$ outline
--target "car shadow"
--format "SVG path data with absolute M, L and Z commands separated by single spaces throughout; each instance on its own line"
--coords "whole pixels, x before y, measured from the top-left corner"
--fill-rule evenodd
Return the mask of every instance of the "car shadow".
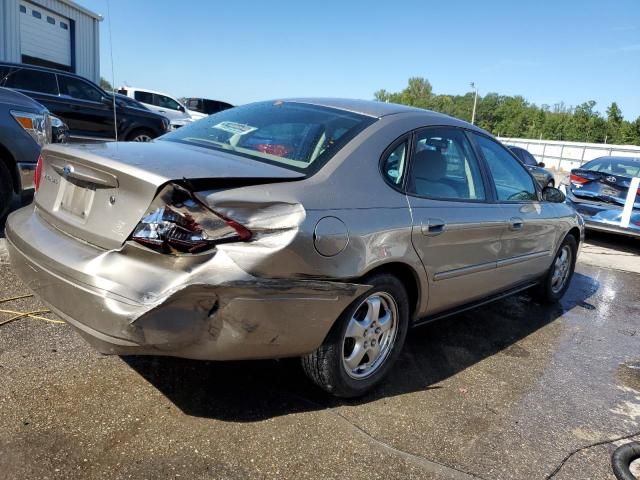
M 322 392 L 311 383 L 303 373 L 298 359 L 232 362 L 196 361 L 167 357 L 133 356 L 123 357 L 124 361 L 161 392 L 182 411 L 188 415 L 237 422 L 252 422 L 289 414 L 334 407 L 340 405 L 360 405 L 382 398 L 438 388 L 438 383 L 501 351 L 513 356 L 526 356 L 527 352 L 515 344 L 535 331 L 553 322 L 565 312 L 577 306 L 590 309 L 589 299 L 599 288 L 598 281 L 576 272 L 569 289 L 560 303 L 553 305 L 539 305 L 526 293 L 515 296 L 411 330 L 402 354 L 385 381 L 366 396 L 353 400 L 338 399 Z
M 33 199 L 33 194 L 28 194 L 28 193 L 21 196 L 15 195 L 12 200 L 11 205 L 8 212 L 4 217 L 0 217 L 0 238 L 5 238 L 5 224 L 7 215 L 17 209 L 27 205 L 31 203 Z
M 640 255 L 640 243 L 637 238 L 621 235 L 595 231 L 588 231 L 586 235 L 586 242 L 589 244 L 605 248 L 612 249 L 622 252 Z

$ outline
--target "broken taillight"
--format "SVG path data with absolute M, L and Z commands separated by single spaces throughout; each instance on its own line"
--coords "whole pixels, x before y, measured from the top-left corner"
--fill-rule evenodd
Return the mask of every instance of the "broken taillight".
M 570 174 L 570 179 L 571 183 L 579 185 L 582 185 L 587 183 L 591 180 L 588 179 L 573 173 Z
M 239 223 L 223 215 L 208 208 L 202 203 L 188 190 L 177 184 L 169 184 L 157 195 L 147 212 L 136 227 L 130 239 L 157 251 L 176 254 L 185 253 L 199 253 L 210 249 L 219 244 L 243 241 L 248 241 L 252 235 L 251 231 Z

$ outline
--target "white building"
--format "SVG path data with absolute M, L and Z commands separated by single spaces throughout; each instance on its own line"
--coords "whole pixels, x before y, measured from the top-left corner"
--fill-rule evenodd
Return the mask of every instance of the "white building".
M 0 61 L 44 66 L 72 72 L 98 83 L 100 78 L 99 43 L 99 23 L 103 18 L 70 0 L 0 0 Z

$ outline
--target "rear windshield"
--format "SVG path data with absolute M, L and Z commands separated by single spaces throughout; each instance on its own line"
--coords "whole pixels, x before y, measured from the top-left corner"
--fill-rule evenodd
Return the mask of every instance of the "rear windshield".
M 614 175 L 629 176 L 631 177 L 640 176 L 640 159 L 628 159 L 612 157 L 603 157 L 591 161 L 583 165 L 581 168 L 601 172 L 610 173 Z
M 318 170 L 356 135 L 374 122 L 374 118 L 346 111 L 300 103 L 276 101 L 255 103 L 223 111 L 164 135 L 161 140 L 190 144 L 233 153 L 307 174 L 311 174 Z

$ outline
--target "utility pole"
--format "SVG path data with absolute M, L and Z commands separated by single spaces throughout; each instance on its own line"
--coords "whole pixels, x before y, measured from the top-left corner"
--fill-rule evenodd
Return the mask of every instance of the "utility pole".
M 473 124 L 475 123 L 475 119 L 476 109 L 477 103 L 478 91 L 476 87 L 474 82 L 471 82 L 470 85 L 475 91 L 474 103 L 473 105 L 472 118 L 471 123 Z

